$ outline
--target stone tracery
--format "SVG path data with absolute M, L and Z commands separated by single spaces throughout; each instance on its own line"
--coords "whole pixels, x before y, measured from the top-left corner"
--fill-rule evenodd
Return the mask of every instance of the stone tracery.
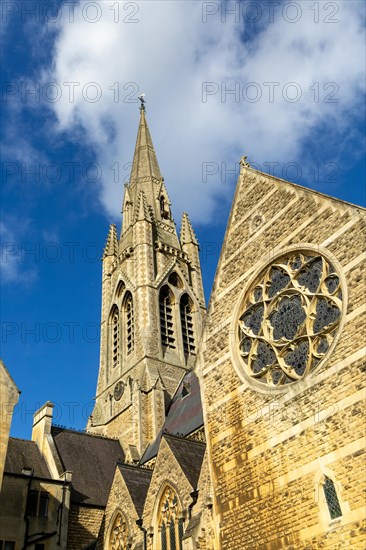
M 239 321 L 239 350 L 247 372 L 252 377 L 263 383 L 275 386 L 283 385 L 301 379 L 315 368 L 327 353 L 338 329 L 343 305 L 339 278 L 334 268 L 322 255 L 309 252 L 302 251 L 284 255 L 263 270 L 246 293 Z
M 181 513 L 177 496 L 174 491 L 169 485 L 165 489 L 160 501 L 159 516 L 159 527 L 161 538 L 161 550 L 181 550 L 182 546 L 183 526 L 183 519 L 180 517 Z
M 128 528 L 127 523 L 123 515 L 119 512 L 118 512 L 113 523 L 113 526 L 111 530 L 110 536 L 109 547 L 110 550 L 126 550 L 129 548 L 128 543 Z

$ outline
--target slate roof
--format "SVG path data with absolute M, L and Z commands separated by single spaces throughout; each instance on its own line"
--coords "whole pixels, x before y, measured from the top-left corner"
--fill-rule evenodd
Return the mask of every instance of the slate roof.
M 187 527 L 182 538 L 182 540 L 188 539 L 189 538 L 194 535 L 194 531 L 196 530 L 200 523 L 202 512 L 199 512 L 199 513 L 195 515 L 190 519 Z
M 51 476 L 47 466 L 46 462 L 41 453 L 36 442 L 10 437 L 8 443 L 8 445 L 4 471 L 7 473 L 21 474 L 24 468 L 33 468 L 34 472 L 34 476 L 47 479 L 51 479 Z
M 157 455 L 161 439 L 163 433 L 176 434 L 185 436 L 195 431 L 203 425 L 203 419 L 200 389 L 198 379 L 194 372 L 190 371 L 183 378 L 172 400 L 166 419 L 162 428 L 154 442 L 149 445 L 142 457 L 140 463 L 143 464 L 150 460 Z M 188 384 L 191 392 L 183 398 L 182 396 L 183 386 Z
M 119 442 L 120 441 L 103 437 L 52 426 L 51 432 L 63 469 L 73 472 L 71 499 L 73 503 L 106 506 L 117 463 L 124 460 L 124 454 Z
M 119 464 L 118 467 L 129 491 L 139 517 L 141 518 L 146 497 L 152 476 L 152 470 L 145 469 L 140 467 L 123 464 Z
M 187 479 L 194 489 L 196 489 L 200 473 L 206 446 L 205 443 L 190 440 L 165 434 L 163 436 L 181 467 Z

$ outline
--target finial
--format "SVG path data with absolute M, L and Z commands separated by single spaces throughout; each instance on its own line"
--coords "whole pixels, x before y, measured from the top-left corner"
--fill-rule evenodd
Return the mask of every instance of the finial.
M 240 165 L 244 167 L 250 167 L 250 165 L 248 161 L 247 160 L 247 156 L 242 156 L 240 160 Z
M 145 106 L 146 100 L 144 99 L 146 94 L 145 95 L 144 93 L 137 97 L 140 101 L 140 112 L 144 111 L 145 113 L 146 109 Z

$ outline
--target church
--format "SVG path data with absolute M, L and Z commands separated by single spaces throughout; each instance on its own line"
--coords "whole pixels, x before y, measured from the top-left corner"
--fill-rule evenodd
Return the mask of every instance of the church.
M 142 102 L 136 144 L 129 184 L 124 187 L 122 230 L 111 224 L 102 260 L 102 294 L 100 364 L 93 411 L 83 432 L 59 427 L 53 423 L 53 403 L 47 402 L 35 413 L 31 441 L 9 437 L 11 417 L 23 381 L 14 381 L 4 364 L 0 362 L 0 393 L 2 409 L 0 428 L 0 550 L 128 550 L 365 549 L 366 542 L 364 482 L 365 454 L 364 428 L 365 366 L 365 209 L 255 170 L 243 157 L 240 162 L 240 173 L 208 307 L 205 303 L 198 242 L 188 215 L 183 213 L 179 234 L 172 216 L 168 190 L 162 177 Z

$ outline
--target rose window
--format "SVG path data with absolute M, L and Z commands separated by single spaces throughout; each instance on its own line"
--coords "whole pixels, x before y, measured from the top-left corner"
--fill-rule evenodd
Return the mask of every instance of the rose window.
M 284 385 L 301 379 L 314 369 L 326 355 L 337 332 L 341 318 L 343 304 L 340 280 L 333 266 L 322 256 L 309 252 L 286 254 L 264 269 L 251 287 L 245 297 L 239 321 L 240 354 L 247 373 L 259 382 L 275 386 Z

